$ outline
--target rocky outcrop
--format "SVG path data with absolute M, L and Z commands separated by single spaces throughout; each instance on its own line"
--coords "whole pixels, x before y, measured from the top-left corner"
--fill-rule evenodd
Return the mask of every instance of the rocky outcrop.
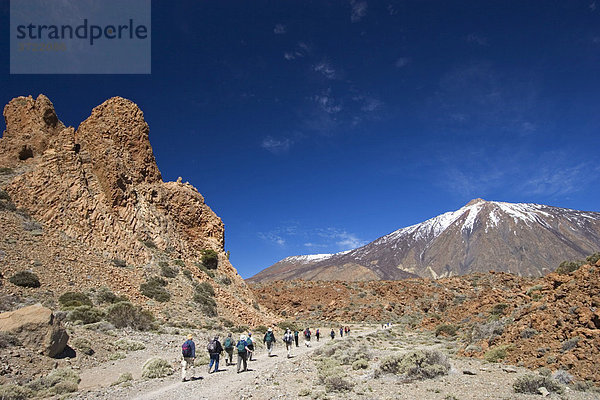
M 54 357 L 62 352 L 67 344 L 69 337 L 62 325 L 55 317 L 51 309 L 43 307 L 40 303 L 13 311 L 0 314 L 0 332 L 4 332 L 16 336 L 22 345 L 33 351 L 38 352 L 50 357 Z
M 8 272 L 15 273 L 20 269 L 31 269 L 38 274 L 45 286 L 59 295 L 66 290 L 104 285 L 124 294 L 137 303 L 146 306 L 149 299 L 139 293 L 139 285 L 151 275 L 160 274 L 159 263 L 176 261 L 198 280 L 212 279 L 197 266 L 206 249 L 217 251 L 220 266 L 213 274 L 229 284 L 217 289 L 217 301 L 228 318 L 264 323 L 263 316 L 253 305 L 255 301 L 252 293 L 230 263 L 224 251 L 224 226 L 220 218 L 212 211 L 196 188 L 180 179 L 175 182 L 163 182 L 149 140 L 149 129 L 142 112 L 134 102 L 115 96 L 92 110 L 91 114 L 77 129 L 66 127 L 59 120 L 50 101 L 41 94 L 35 101 L 31 96 L 13 99 L 3 110 L 7 128 L 0 142 L 0 167 L 9 167 L 11 173 L 0 175 L 0 183 L 21 213 L 15 216 L 1 215 L 0 222 L 15 229 L 4 233 L 11 236 L 11 243 L 3 243 Z M 175 301 L 188 302 L 194 293 L 189 281 L 176 281 L 170 289 L 177 294 Z M 18 228 L 24 214 L 40 225 L 32 246 L 31 234 Z M 166 312 L 167 305 L 152 305 Z M 19 289 L 8 286 L 10 290 L 18 294 Z M 30 254 L 23 254 L 22 249 L 29 249 Z

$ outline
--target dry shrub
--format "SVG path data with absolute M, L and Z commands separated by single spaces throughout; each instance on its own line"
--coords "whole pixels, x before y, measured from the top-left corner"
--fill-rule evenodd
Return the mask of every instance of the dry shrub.
M 169 362 L 163 359 L 159 358 L 151 358 L 145 362 L 142 368 L 142 377 L 149 379 L 161 378 L 172 375 L 174 373 L 174 369 Z
M 450 369 L 450 364 L 445 356 L 441 352 L 434 350 L 418 350 L 406 354 L 390 356 L 381 362 L 380 369 L 381 372 L 390 373 L 397 375 L 403 375 L 404 378 L 410 380 L 418 380 L 434 378 L 440 375 L 446 375 Z
M 563 387 L 555 380 L 550 377 L 532 374 L 527 374 L 516 379 L 513 385 L 513 388 L 516 393 L 522 393 L 539 394 L 538 390 L 542 387 L 544 387 L 550 392 L 559 393 L 559 394 L 563 392 Z

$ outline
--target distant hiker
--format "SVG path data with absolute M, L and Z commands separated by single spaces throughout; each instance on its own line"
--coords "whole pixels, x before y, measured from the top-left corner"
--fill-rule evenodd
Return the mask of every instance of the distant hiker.
M 335 331 L 332 327 L 330 334 L 332 341 L 335 337 Z
M 252 335 L 249 331 L 246 341 L 247 346 L 249 350 L 248 355 L 248 359 L 249 361 L 253 361 L 253 358 L 252 360 L 254 349 L 255 349 L 253 340 L 251 337 Z
M 348 327 L 345 328 L 347 329 L 346 333 L 347 337 L 350 333 L 350 328 Z
M 272 328 L 268 328 L 268 329 L 263 339 L 263 343 L 267 345 L 266 346 L 268 351 L 268 356 L 271 357 L 273 348 L 273 345 L 276 341 Z
M 347 326 L 344 328 L 344 332 L 346 336 L 347 336 L 349 332 L 349 328 Z
M 232 362 L 233 357 L 234 341 L 232 338 L 232 333 L 228 333 L 228 337 L 225 339 L 224 344 L 224 350 L 225 350 L 227 354 L 226 361 L 226 365 L 230 366 L 229 365 L 233 364 L 233 360 Z
M 181 363 L 182 367 L 182 381 L 185 382 L 186 380 L 186 373 L 188 369 L 193 368 L 195 359 L 195 344 L 193 340 L 193 335 L 189 334 L 186 341 L 182 344 L 182 354 L 183 358 Z
M 298 330 L 295 330 L 294 332 L 294 336 L 295 346 L 298 347 L 299 347 L 299 334 Z
M 283 337 L 283 340 L 286 346 L 287 354 L 287 358 L 291 358 L 291 350 L 293 346 L 294 337 L 290 329 L 288 328 L 285 333 Z
M 321 330 L 317 329 L 315 334 L 317 341 L 318 342 L 319 342 L 320 336 L 320 331 Z
M 310 341 L 311 339 L 311 333 L 310 328 L 306 328 L 304 332 L 305 343 L 306 347 L 310 347 L 311 345 Z
M 217 334 L 208 344 L 207 347 L 208 353 L 209 351 L 210 360 L 208 368 L 208 373 L 211 374 L 211 369 L 213 365 L 215 366 L 213 372 L 218 372 L 219 360 L 221 354 L 223 350 L 222 346 L 218 339 L 220 338 Z
M 343 337 L 344 336 L 343 332 L 344 332 L 342 327 L 339 328 L 340 337 Z
M 243 361 L 243 371 L 247 371 L 247 355 L 249 350 L 246 342 L 247 337 L 242 334 L 239 340 L 236 345 L 237 353 L 237 373 L 241 373 L 240 368 Z

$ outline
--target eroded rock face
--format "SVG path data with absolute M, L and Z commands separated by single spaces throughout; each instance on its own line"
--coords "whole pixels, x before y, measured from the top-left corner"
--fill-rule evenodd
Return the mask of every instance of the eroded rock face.
M 69 337 L 62 325 L 54 316 L 51 310 L 42 306 L 40 303 L 13 311 L 0 314 L 0 331 L 9 333 L 17 336 L 23 346 L 50 357 L 54 357 L 63 351 L 68 341 Z
M 25 208 L 37 219 L 63 231 L 72 237 L 90 244 L 114 257 L 132 264 L 147 262 L 150 256 L 145 250 L 146 244 L 152 243 L 162 250 L 168 250 L 180 258 L 199 257 L 202 249 L 209 248 L 223 252 L 224 230 L 222 222 L 204 202 L 203 198 L 193 186 L 179 182 L 163 182 L 155 160 L 148 136 L 149 129 L 142 112 L 133 102 L 119 97 L 111 98 L 93 110 L 91 116 L 84 121 L 77 130 L 66 128 L 55 117 L 54 109 L 47 98 L 41 95 L 34 102 L 31 97 L 12 100 L 5 110 L 7 129 L 1 142 L 10 158 L 19 146 L 30 146 L 38 165 L 18 177 L 6 188 L 17 206 Z

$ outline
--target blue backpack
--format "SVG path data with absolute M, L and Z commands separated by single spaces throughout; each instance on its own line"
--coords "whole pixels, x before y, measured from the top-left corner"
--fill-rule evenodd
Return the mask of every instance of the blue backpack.
M 189 340 L 188 340 L 184 342 L 182 346 L 182 353 L 183 357 L 192 357 L 192 348 L 191 344 Z
M 242 340 L 238 341 L 236 348 L 237 347 L 238 354 L 239 353 L 245 353 L 246 351 L 246 342 Z

